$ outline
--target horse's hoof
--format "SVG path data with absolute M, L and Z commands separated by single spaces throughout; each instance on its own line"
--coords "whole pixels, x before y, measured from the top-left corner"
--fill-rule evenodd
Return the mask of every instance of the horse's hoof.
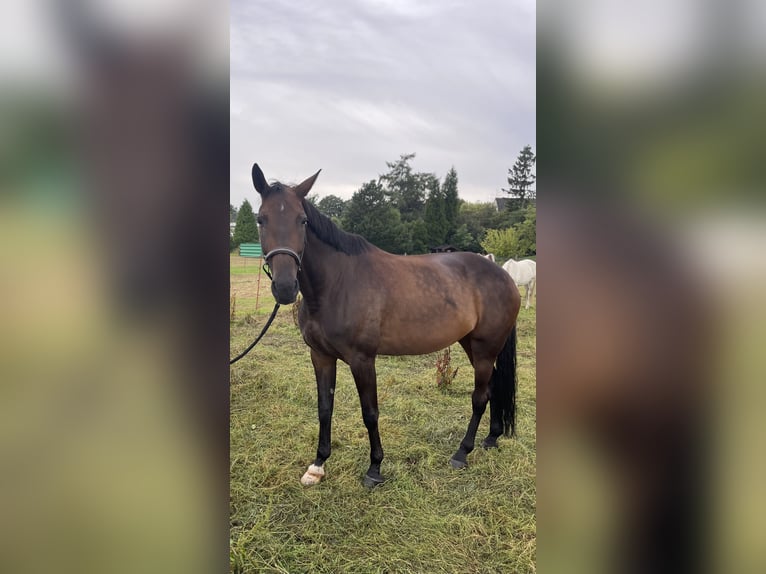
M 364 486 L 369 489 L 372 489 L 378 486 L 384 482 L 384 480 L 381 476 L 375 477 L 365 474 L 363 481 Z
M 451 465 L 453 469 L 459 470 L 463 469 L 467 467 L 467 462 L 457 460 L 453 458 L 449 460 Z
M 481 446 L 485 449 L 498 448 L 497 439 L 493 439 L 485 438 L 481 444 Z
M 317 484 L 321 481 L 325 474 L 323 467 L 311 464 L 307 470 L 304 474 L 301 479 L 301 484 L 304 486 L 312 486 Z

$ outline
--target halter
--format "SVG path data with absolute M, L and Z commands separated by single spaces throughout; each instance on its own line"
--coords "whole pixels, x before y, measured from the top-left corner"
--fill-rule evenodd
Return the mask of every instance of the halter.
M 300 272 L 302 265 L 302 255 L 300 255 L 291 249 L 283 247 L 279 247 L 270 251 L 265 255 L 263 268 L 268 277 L 272 279 L 269 261 L 274 255 L 281 254 L 285 254 L 291 256 L 296 262 L 298 268 L 298 272 Z

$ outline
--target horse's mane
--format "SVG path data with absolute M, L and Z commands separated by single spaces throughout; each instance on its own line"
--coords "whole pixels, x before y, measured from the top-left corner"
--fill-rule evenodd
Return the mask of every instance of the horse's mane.
M 333 223 L 331 219 L 319 211 L 313 203 L 303 199 L 302 205 L 307 216 L 309 227 L 321 241 L 339 251 L 348 255 L 357 255 L 371 250 L 374 246 L 361 236 L 343 231 Z M 277 181 L 270 182 L 271 192 L 281 193 L 294 186 Z
M 349 255 L 357 255 L 369 251 L 373 246 L 364 238 L 358 235 L 346 232 L 342 230 L 328 217 L 322 213 L 310 202 L 303 199 L 303 207 L 307 215 L 309 228 L 321 241 L 339 251 Z

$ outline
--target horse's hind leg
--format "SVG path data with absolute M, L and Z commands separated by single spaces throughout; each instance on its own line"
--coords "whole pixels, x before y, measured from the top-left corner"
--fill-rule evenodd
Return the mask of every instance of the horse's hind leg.
M 459 340 L 459 343 L 464 350 L 472 366 L 473 366 L 473 355 L 471 347 L 471 342 L 470 335 L 468 335 L 463 338 Z
M 464 468 L 467 464 L 467 455 L 474 449 L 475 439 L 479 424 L 485 411 L 489 397 L 489 384 L 492 374 L 494 358 L 487 357 L 484 353 L 478 353 L 474 345 L 471 353 L 475 374 L 475 388 L 472 394 L 472 416 L 466 434 L 457 450 L 450 460 L 450 464 L 455 468 Z
M 497 371 L 493 368 L 493 370 L 490 381 L 490 397 L 489 401 L 490 407 L 490 433 L 482 443 L 482 447 L 487 448 L 497 448 L 497 438 L 501 436 L 503 432 L 502 409 L 492 399 L 492 385 Z M 469 335 L 459 341 L 467 356 L 473 367 L 473 355 L 471 347 L 471 340 Z
M 503 434 L 503 416 L 502 409 L 492 397 L 494 392 L 499 392 L 492 387 L 496 387 L 500 382 L 496 379 L 498 370 L 494 369 L 490 382 L 490 431 L 486 438 L 482 441 L 481 446 L 486 449 L 494 448 L 498 447 L 497 442 L 498 438 Z

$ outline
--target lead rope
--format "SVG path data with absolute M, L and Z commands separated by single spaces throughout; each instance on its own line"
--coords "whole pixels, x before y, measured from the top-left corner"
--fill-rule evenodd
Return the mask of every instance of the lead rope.
M 297 254 L 296 252 L 288 248 L 276 248 L 267 253 L 264 259 L 263 269 L 269 279 L 273 281 L 271 270 L 268 261 L 274 255 L 279 253 L 290 255 L 296 261 L 298 268 L 298 274 L 301 270 L 302 260 L 302 255 Z M 266 324 L 254 342 L 238 356 L 230 360 L 230 366 L 245 356 L 260 340 L 266 332 L 274 319 L 281 304 L 277 302 Z M 305 248 L 305 236 L 304 238 L 304 250 Z
M 247 347 L 244 351 L 234 358 L 230 360 L 230 365 L 231 365 L 238 361 L 251 351 L 264 335 L 270 326 L 274 319 L 280 306 L 281 305 L 277 302 L 267 322 L 258 336 L 251 345 Z M 272 275 L 268 263 L 268 259 L 266 259 L 262 268 L 271 281 Z
M 246 355 L 260 340 L 266 332 L 273 321 L 275 317 L 280 306 L 281 305 L 277 302 L 267 322 L 263 328 L 261 332 L 252 344 L 246 348 L 243 352 L 234 358 L 230 360 L 230 365 L 231 365 L 238 361 Z

